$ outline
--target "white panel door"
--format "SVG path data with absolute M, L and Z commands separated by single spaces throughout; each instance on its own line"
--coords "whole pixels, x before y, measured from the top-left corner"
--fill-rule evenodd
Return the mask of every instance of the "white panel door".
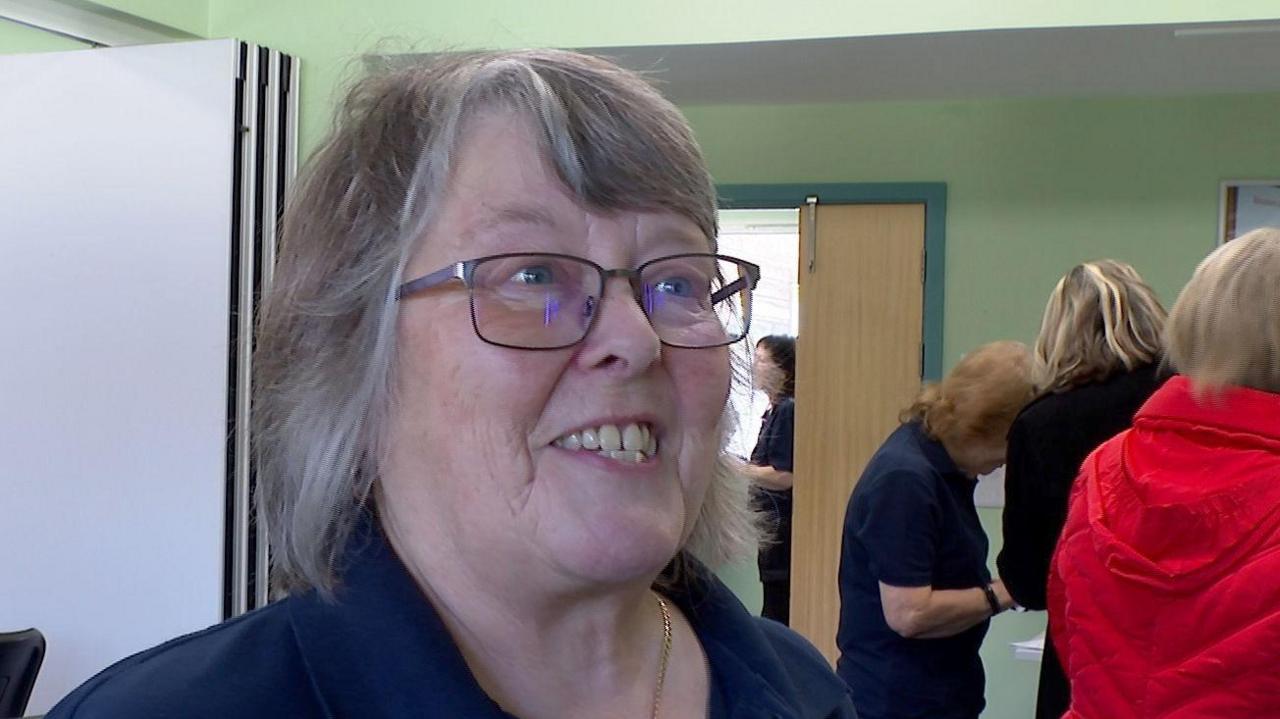
M 115 660 L 171 637 L 215 623 L 221 618 L 228 368 L 228 330 L 236 42 L 229 40 L 0 57 L 0 357 L 0 632 L 35 626 L 48 638 L 47 656 L 27 713 L 41 714 L 71 689 Z

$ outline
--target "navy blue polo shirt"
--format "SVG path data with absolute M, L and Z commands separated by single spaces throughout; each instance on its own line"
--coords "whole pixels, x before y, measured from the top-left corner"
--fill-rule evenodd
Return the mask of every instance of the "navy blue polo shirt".
M 786 581 L 790 577 L 793 494 L 791 489 L 775 490 L 758 487 L 753 489 L 755 507 L 762 513 L 772 541 L 761 549 L 758 558 L 758 566 L 761 580 L 765 582 Z M 786 397 L 764 414 L 758 439 L 751 456 L 751 464 L 771 467 L 780 471 L 793 472 L 794 424 L 794 397 Z
M 859 714 L 863 719 L 976 719 L 984 707 L 984 670 L 978 652 L 990 622 L 988 620 L 949 638 L 907 639 L 894 632 L 886 623 L 878 583 L 904 587 L 931 586 L 939 590 L 984 587 L 991 579 L 987 566 L 988 540 L 980 524 L 973 498 L 976 482 L 960 472 L 940 442 L 929 438 L 919 423 L 909 422 L 896 429 L 872 457 L 851 496 L 846 513 L 839 577 L 841 612 L 837 641 L 841 652 L 837 671 L 849 686 Z
M 482 691 L 442 621 L 372 522 L 365 522 L 349 545 L 342 584 L 333 602 L 309 593 L 292 596 L 240 617 L 130 657 L 96 675 L 53 708 L 46 719 L 280 719 L 401 719 L 408 717 L 512 718 Z M 779 624 L 751 616 L 733 594 L 705 570 L 696 566 L 679 588 L 666 593 L 691 622 L 712 668 L 709 716 L 718 719 L 856 719 L 845 685 L 832 673 L 821 655 L 802 638 Z M 702 671 L 673 665 L 671 671 Z

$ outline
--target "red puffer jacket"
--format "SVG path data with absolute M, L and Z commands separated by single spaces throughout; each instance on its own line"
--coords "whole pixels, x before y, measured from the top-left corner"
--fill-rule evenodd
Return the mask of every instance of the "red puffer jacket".
M 1175 377 L 1158 390 L 1138 413 L 1133 428 L 1105 443 L 1087 459 L 1073 488 L 1068 519 L 1053 558 L 1048 597 L 1054 641 L 1072 685 L 1072 707 L 1063 719 L 1256 719 L 1280 717 L 1280 395 L 1239 388 L 1197 401 L 1185 377 Z

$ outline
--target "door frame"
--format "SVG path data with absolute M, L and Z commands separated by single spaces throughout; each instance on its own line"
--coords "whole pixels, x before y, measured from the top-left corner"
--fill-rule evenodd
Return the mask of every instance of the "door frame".
M 796 183 L 774 184 L 717 184 L 721 209 L 793 209 L 806 207 L 808 197 L 817 196 L 821 204 L 923 204 L 925 208 L 923 328 L 921 336 L 923 346 L 922 381 L 936 382 L 942 378 L 945 298 L 945 250 L 947 187 L 946 182 L 913 182 L 909 183 Z

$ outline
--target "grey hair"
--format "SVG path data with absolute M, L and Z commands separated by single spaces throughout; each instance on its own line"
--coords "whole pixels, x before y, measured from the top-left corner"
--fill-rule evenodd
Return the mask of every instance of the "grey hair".
M 379 475 L 396 366 L 396 290 L 415 244 L 432 222 L 469 121 L 479 112 L 496 110 L 522 114 L 537 127 L 544 155 L 565 185 L 586 206 L 597 209 L 666 210 L 687 217 L 701 229 L 714 251 L 717 232 L 715 188 L 690 128 L 678 110 L 641 77 L 600 58 L 561 50 L 450 54 L 425 63 L 379 71 L 356 82 L 340 105 L 332 130 L 307 163 L 284 213 L 275 279 L 261 311 L 255 369 L 254 444 L 259 466 L 258 502 L 265 517 L 273 559 L 273 578 L 278 591 L 332 590 L 339 578 L 339 563 L 345 545 Z M 756 518 L 748 503 L 748 483 L 724 452 L 733 413 L 728 405 L 721 426 L 721 451 L 700 513 L 682 552 L 712 567 L 754 552 L 759 540 Z M 732 354 L 736 381 L 745 374 L 746 352 Z
M 1261 228 L 1226 243 L 1204 259 L 1180 294 L 1170 313 L 1165 330 L 1170 362 L 1177 371 L 1187 376 L 1199 392 L 1215 391 L 1230 386 L 1240 386 L 1280 394 L 1280 228 Z

